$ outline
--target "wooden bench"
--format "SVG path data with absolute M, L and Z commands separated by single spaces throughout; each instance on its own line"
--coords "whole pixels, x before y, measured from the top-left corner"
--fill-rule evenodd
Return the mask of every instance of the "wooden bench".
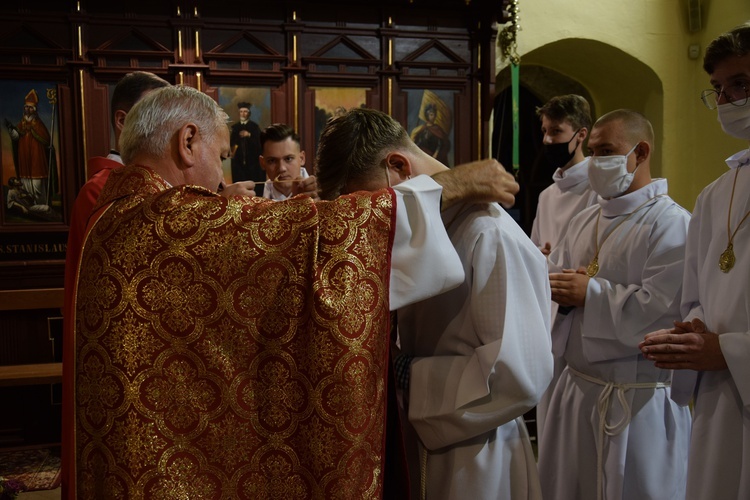
M 63 288 L 51 288 L 49 289 L 7 290 L 0 290 L 0 311 L 40 309 L 58 309 L 63 307 Z M 0 386 L 13 386 L 60 383 L 62 379 L 62 363 L 45 363 L 41 364 L 28 364 L 0 366 Z

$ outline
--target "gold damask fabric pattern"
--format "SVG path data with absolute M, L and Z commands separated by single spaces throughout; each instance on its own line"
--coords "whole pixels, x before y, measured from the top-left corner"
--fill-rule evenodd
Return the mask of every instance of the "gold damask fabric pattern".
M 330 202 L 315 203 L 307 197 L 278 202 L 222 197 L 194 185 L 171 188 L 149 168 L 136 166 L 115 170 L 100 198 L 101 214 L 89 232 L 80 266 L 76 310 L 76 438 L 77 490 L 79 498 L 119 498 L 334 499 L 379 498 L 382 494 L 389 320 L 388 281 L 396 202 L 391 191 L 352 195 Z

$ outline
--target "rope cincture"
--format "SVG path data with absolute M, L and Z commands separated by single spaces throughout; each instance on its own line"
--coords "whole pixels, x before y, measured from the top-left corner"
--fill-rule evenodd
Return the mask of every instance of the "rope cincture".
M 603 386 L 597 402 L 598 417 L 599 417 L 597 449 L 597 500 L 601 500 L 606 497 L 604 481 L 604 438 L 618 436 L 631 422 L 632 412 L 625 396 L 626 392 L 631 389 L 665 389 L 671 386 L 671 382 L 616 383 L 602 380 L 592 376 L 578 371 L 568 366 L 569 373 L 591 383 Z M 624 414 L 618 422 L 614 424 L 607 423 L 606 418 L 611 405 L 611 401 L 615 394 Z

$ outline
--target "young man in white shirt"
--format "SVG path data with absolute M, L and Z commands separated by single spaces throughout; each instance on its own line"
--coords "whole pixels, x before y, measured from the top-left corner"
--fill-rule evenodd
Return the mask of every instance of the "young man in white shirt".
M 584 156 L 583 147 L 591 127 L 592 121 L 589 103 L 581 95 L 569 94 L 554 97 L 537 110 L 543 135 L 543 147 L 548 163 L 555 171 L 552 177 L 553 183 L 539 195 L 536 215 L 532 225 L 531 239 L 540 249 L 547 256 L 564 235 L 570 219 L 587 207 L 596 203 L 597 195 L 589 186 L 588 175 L 588 158 Z M 537 436 L 540 440 L 543 433 L 549 401 L 556 382 L 565 365 L 563 358 L 564 344 L 570 325 L 566 313 L 570 310 L 563 308 L 560 312 L 557 303 L 553 302 L 551 311 L 552 333 L 552 347 L 555 366 L 553 380 L 536 408 Z
M 641 351 L 661 369 L 675 369 L 673 398 L 686 406 L 694 396 L 693 433 L 691 438 L 687 480 L 687 500 L 710 498 L 716 500 L 750 498 L 750 362 L 750 295 L 748 287 L 750 276 L 750 175 L 750 149 L 745 149 L 725 159 L 730 170 L 701 191 L 689 225 L 680 315 L 684 322 L 675 322 L 675 328 L 650 333 L 641 344 Z M 702 92 L 702 101 L 711 109 L 718 109 L 719 121 L 726 134 L 750 142 L 750 22 L 717 37 L 706 49 L 703 68 L 710 76 L 711 88 Z
M 554 168 L 553 183 L 540 194 L 535 218 L 533 223 L 531 238 L 546 256 L 560 239 L 570 219 L 582 209 L 595 203 L 597 194 L 590 188 L 588 181 L 588 159 L 584 156 L 583 146 L 591 128 L 592 119 L 589 105 L 585 98 L 574 94 L 555 96 L 536 111 L 541 123 L 544 153 L 550 167 Z
M 589 168 L 589 182 L 599 195 L 598 204 L 585 209 L 571 220 L 565 235 L 549 256 L 552 299 L 562 307 L 571 307 L 571 326 L 564 350 L 565 367 L 550 398 L 548 417 L 539 450 L 539 469 L 544 497 L 562 500 L 614 499 L 625 500 L 684 498 L 690 423 L 689 411 L 670 400 L 672 371 L 660 369 L 645 360 L 637 346 L 645 334 L 661 325 L 669 326 L 679 310 L 686 236 L 689 213 L 667 196 L 667 179 L 651 179 L 650 166 L 654 140 L 652 125 L 642 114 L 629 110 L 617 110 L 600 117 L 592 129 L 588 145 L 592 153 Z
M 264 185 L 263 198 L 279 201 L 303 192 L 317 198 L 315 176 L 310 176 L 304 167 L 306 159 L 305 151 L 301 149 L 300 139 L 295 130 L 283 123 L 277 123 L 271 125 L 263 130 L 260 135 L 261 150 L 260 163 L 268 178 Z

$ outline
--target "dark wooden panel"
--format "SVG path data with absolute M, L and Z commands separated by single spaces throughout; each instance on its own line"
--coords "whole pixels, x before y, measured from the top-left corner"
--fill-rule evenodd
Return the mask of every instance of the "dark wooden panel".
M 49 363 L 55 361 L 54 340 L 51 336 L 48 322 L 49 318 L 57 318 L 61 317 L 60 309 L 46 309 L 44 310 L 7 311 L 0 312 L 0 365 L 27 364 Z
M 33 309 L 60 309 L 63 305 L 63 288 L 50 288 L 48 289 L 8 290 L 0 290 L 0 311 L 24 310 Z
M 492 21 L 502 18 L 503 1 L 468 0 L 285 0 L 265 2 L 191 0 L 108 2 L 93 0 L 44 0 L 34 3 L 33 12 L 26 1 L 10 0 L 0 3 L 0 68 L 4 79 L 38 79 L 59 82 L 61 190 L 63 221 L 58 225 L 33 224 L 0 227 L 0 243 L 11 245 L 18 235 L 35 233 L 56 246 L 65 240 L 69 210 L 81 185 L 86 181 L 86 162 L 92 156 L 105 154 L 109 148 L 109 87 L 131 70 L 151 71 L 171 82 L 197 86 L 215 98 L 221 86 L 270 87 L 272 120 L 298 125 L 311 164 L 315 154 L 315 119 L 310 87 L 354 87 L 367 89 L 367 105 L 391 113 L 407 126 L 408 103 L 403 90 L 428 88 L 457 93 L 455 115 L 462 125 L 455 138 L 455 161 L 475 160 L 488 146 L 486 134 L 490 105 L 479 100 L 489 101 L 494 78 L 490 56 L 495 47 Z M 0 290 L 62 286 L 63 262 L 60 255 L 42 255 L 0 259 Z M 479 52 L 485 57 L 481 67 L 476 59 Z
M 16 386 L 46 384 L 59 383 L 62 381 L 62 363 L 45 363 L 43 364 L 13 365 L 9 366 L 0 366 L 0 387 L 5 386 Z

